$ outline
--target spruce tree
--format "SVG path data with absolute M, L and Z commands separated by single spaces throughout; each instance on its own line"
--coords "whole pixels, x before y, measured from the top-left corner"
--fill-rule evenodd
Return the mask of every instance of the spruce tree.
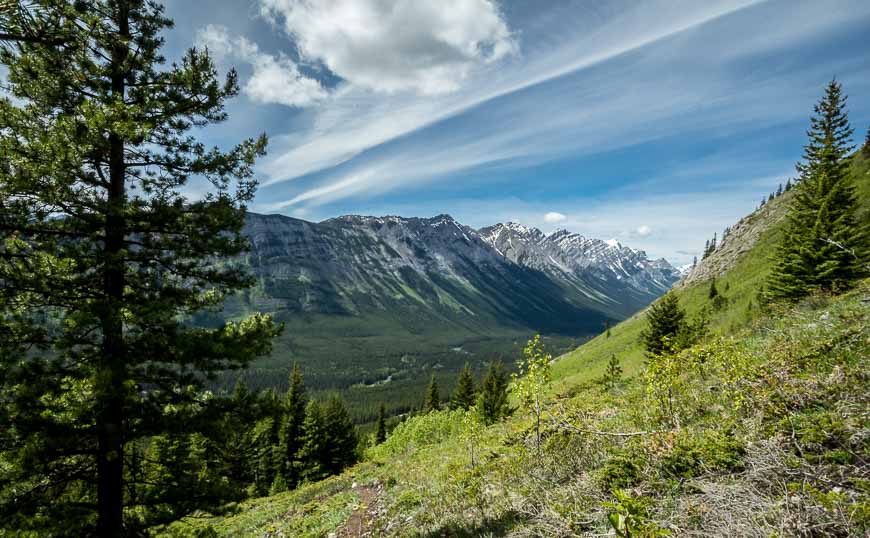
M 870 127 L 868 127 L 868 129 L 865 141 L 862 150 L 862 152 L 865 158 L 870 159 Z
M 248 246 L 241 234 L 245 205 L 254 195 L 253 163 L 266 149 L 266 137 L 246 141 L 226 152 L 200 144 L 191 131 L 225 119 L 224 101 L 239 91 L 234 71 L 221 83 L 207 52 L 193 49 L 168 67 L 161 56 L 162 32 L 171 26 L 160 5 L 142 0 L 31 0 L 15 10 L 4 10 L 0 31 L 0 63 L 7 67 L 7 85 L 15 100 L 0 99 L 0 333 L 0 416 L 4 416 L 0 445 L 5 463 L 0 468 L 0 491 L 18 491 L 14 496 L 0 495 L 0 522 L 22 533 L 121 536 L 149 523 L 125 518 L 139 484 L 125 483 L 132 445 L 147 437 L 198 430 L 220 400 L 201 398 L 202 380 L 218 372 L 245 367 L 254 357 L 267 353 L 276 328 L 268 316 L 258 315 L 209 330 L 186 323 L 199 310 L 218 306 L 224 297 L 251 284 L 251 279 L 237 263 L 213 264 L 216 258 L 231 260 Z M 212 186 L 212 192 L 195 201 L 181 191 L 194 175 Z M 7 40 L 23 28 L 27 39 Z
M 258 421 L 255 428 L 254 436 L 257 447 L 257 460 L 256 482 L 258 494 L 263 495 L 268 493 L 277 475 L 283 475 L 283 454 L 280 434 L 283 426 L 284 414 L 284 409 L 276 390 L 269 388 L 259 393 L 259 400 Z
M 387 436 L 386 425 L 385 406 L 382 401 L 379 407 L 378 416 L 376 424 L 375 444 L 380 444 L 386 441 Z
M 314 481 L 319 480 L 327 476 L 326 464 L 329 454 L 328 440 L 322 407 L 317 401 L 310 401 L 306 407 L 306 413 L 303 426 L 302 444 L 299 454 L 301 465 L 300 479 Z
M 354 424 L 341 398 L 336 395 L 332 395 L 323 407 L 323 417 L 326 440 L 326 454 L 321 466 L 329 474 L 338 474 L 345 468 L 357 462 L 357 449 L 359 441 Z
M 623 370 L 619 360 L 615 354 L 611 354 L 611 357 L 608 363 L 604 378 L 604 384 L 606 389 L 613 389 L 618 385 L 622 375 Z
M 704 249 L 702 257 L 702 259 L 706 259 L 709 255 L 710 251 L 710 241 L 706 240 Z
M 712 301 L 713 300 L 720 295 L 716 286 L 715 278 L 711 280 L 711 282 L 710 287 L 708 293 L 708 299 Z
M 288 489 L 296 486 L 300 479 L 301 463 L 299 455 L 303 442 L 304 423 L 306 419 L 306 408 L 308 404 L 306 387 L 298 363 L 294 363 L 289 382 L 289 386 L 284 405 L 284 417 L 280 437 L 281 466 Z
M 494 424 L 510 413 L 508 402 L 508 377 L 503 364 L 499 359 L 489 363 L 486 373 L 481 384 L 481 389 L 478 398 L 478 410 L 484 423 L 488 425 Z
M 439 389 L 434 373 L 430 377 L 430 382 L 426 391 L 426 395 L 422 407 L 422 413 L 424 414 L 440 410 L 441 408 Z
M 783 185 L 781 182 L 778 186 L 776 193 L 776 197 L 778 197 L 782 195 L 784 191 L 783 190 Z
M 458 377 L 456 387 L 451 398 L 450 405 L 451 409 L 461 409 L 466 410 L 475 405 L 476 399 L 476 389 L 474 379 L 469 364 L 466 362 Z
M 205 505 L 210 505 L 212 513 L 220 513 L 225 510 L 221 505 L 230 500 L 241 499 L 239 490 L 222 477 L 220 466 L 207 440 L 199 434 L 172 433 L 174 434 L 153 436 L 149 441 L 142 468 L 142 478 L 137 481 L 146 484 L 136 490 L 138 504 L 147 516 L 145 521 L 168 523 L 193 512 Z
M 802 162 L 796 164 L 800 177 L 789 207 L 785 232 L 777 252 L 777 261 L 768 283 L 769 295 L 775 298 L 796 299 L 814 290 L 834 292 L 847 288 L 864 272 L 861 262 L 865 254 L 865 230 L 856 225 L 857 200 L 849 172 L 848 156 L 852 149 L 849 143 L 853 131 L 849 124 L 846 109 L 846 99 L 838 82 L 834 80 L 827 85 L 825 95 L 815 107 Z
M 641 341 L 644 346 L 647 356 L 657 355 L 669 351 L 686 327 L 684 311 L 680 308 L 677 296 L 673 292 L 669 292 L 650 307 L 647 313 L 647 325 L 641 333 Z
M 792 178 L 789 178 L 786 183 L 785 187 L 784 192 L 787 192 L 791 190 L 793 185 L 791 179 Z

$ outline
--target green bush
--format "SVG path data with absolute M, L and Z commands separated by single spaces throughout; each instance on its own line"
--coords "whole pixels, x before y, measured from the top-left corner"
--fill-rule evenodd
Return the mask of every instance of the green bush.
M 598 480 L 606 489 L 610 490 L 617 488 L 621 489 L 635 486 L 640 481 L 640 468 L 636 461 L 639 457 L 620 453 L 607 460 L 598 473 Z
M 376 459 L 382 458 L 411 451 L 418 447 L 437 444 L 456 436 L 463 432 L 464 428 L 463 420 L 466 413 L 462 408 L 455 410 L 444 410 L 413 417 L 399 424 L 391 433 L 385 442 L 370 449 L 368 455 Z
M 744 466 L 742 458 L 745 453 L 745 446 L 731 434 L 717 431 L 706 431 L 696 435 L 685 434 L 678 438 L 671 451 L 661 459 L 661 469 L 667 475 L 674 478 L 691 478 L 710 471 L 717 472 L 733 472 L 741 470 Z

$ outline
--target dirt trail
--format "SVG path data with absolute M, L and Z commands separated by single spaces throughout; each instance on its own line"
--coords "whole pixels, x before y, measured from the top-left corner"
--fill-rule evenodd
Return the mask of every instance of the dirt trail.
M 372 524 L 378 515 L 379 509 L 379 502 L 382 487 L 379 483 L 372 486 L 358 486 L 354 484 L 353 489 L 356 491 L 360 498 L 358 506 L 343 525 L 339 527 L 335 533 L 330 535 L 336 538 L 359 538 L 371 536 L 373 531 Z

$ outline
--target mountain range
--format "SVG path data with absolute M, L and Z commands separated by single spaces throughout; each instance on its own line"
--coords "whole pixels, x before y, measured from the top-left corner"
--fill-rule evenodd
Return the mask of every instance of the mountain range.
M 447 215 L 424 218 L 345 216 L 315 223 L 284 216 L 249 213 L 244 231 L 253 246 L 246 259 L 258 281 L 257 290 L 246 298 L 253 308 L 269 311 L 363 317 L 376 311 L 403 310 L 441 322 L 476 326 L 494 324 L 573 334 L 597 332 L 605 319 L 619 320 L 637 311 L 666 291 L 679 277 L 679 272 L 664 259 L 650 260 L 643 251 L 561 230 L 549 234 L 514 223 L 499 224 L 478 230 L 464 225 Z
M 251 248 L 241 261 L 256 278 L 255 285 L 225 304 L 224 313 L 198 322 L 215 323 L 254 311 L 270 312 L 287 327 L 276 341 L 272 355 L 257 362 L 244 374 L 252 386 L 283 386 L 289 366 L 297 360 L 306 372 L 306 382 L 318 390 L 348 389 L 344 396 L 354 402 L 353 387 L 390 381 L 390 398 L 405 390 L 402 401 L 415 402 L 421 382 L 434 370 L 448 383 L 467 361 L 478 367 L 495 355 L 512 362 L 523 342 L 534 332 L 544 333 L 554 351 L 564 350 L 639 310 L 666 291 L 680 276 L 666 260 L 650 260 L 643 251 L 563 231 L 548 234 L 515 223 L 499 224 L 478 230 L 460 223 L 446 214 L 428 218 L 343 216 L 316 223 L 285 216 L 248 213 L 243 233 L 250 239 Z M 359 398 L 374 398 L 372 389 L 359 390 Z

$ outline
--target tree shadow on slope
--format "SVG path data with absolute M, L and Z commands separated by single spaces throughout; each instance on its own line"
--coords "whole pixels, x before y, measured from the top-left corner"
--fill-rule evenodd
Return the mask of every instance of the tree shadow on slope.
M 515 511 L 509 511 L 496 518 L 487 518 L 482 521 L 463 524 L 456 522 L 449 523 L 425 533 L 418 535 L 422 538 L 478 538 L 482 536 L 491 536 L 493 537 L 504 536 L 510 531 L 525 521 L 525 518 Z

